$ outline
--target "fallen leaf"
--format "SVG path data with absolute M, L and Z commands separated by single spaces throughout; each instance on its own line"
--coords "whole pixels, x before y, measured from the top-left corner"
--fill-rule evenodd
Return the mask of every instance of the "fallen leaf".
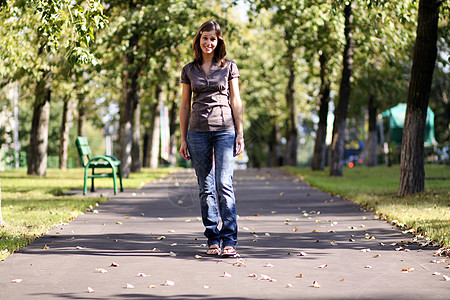
M 248 273 L 247 277 L 257 277 L 257 274 L 253 273 L 249 274 Z
M 170 250 L 169 256 L 175 257 L 176 255 L 177 257 L 176 253 L 175 253 L 171 251 Z
M 232 277 L 232 275 L 226 272 L 224 272 L 223 277 L 227 278 Z
M 117 267 L 120 265 L 118 263 L 112 262 L 110 266 L 113 267 Z
M 311 232 L 317 232 L 319 231 L 315 229 Z
M 444 275 L 443 276 L 444 280 L 446 281 L 450 281 L 450 276 Z
M 185 222 L 191 222 L 191 220 L 190 219 L 186 219 Z
M 41 248 L 46 250 L 50 248 L 46 245 L 45 245 Z
M 153 248 L 153 249 L 147 251 L 154 252 L 159 250 L 157 248 Z
M 158 220 L 163 221 L 164 219 L 162 217 L 158 217 Z
M 158 286 L 154 285 L 149 285 L 148 289 L 149 288 L 156 288 Z
M 204 285 L 203 288 L 205 289 L 209 289 L 211 287 L 207 285 Z
M 402 271 L 403 273 L 407 273 L 412 272 L 416 269 L 413 268 L 403 268 Z
M 127 289 L 134 289 L 135 288 L 134 285 L 127 283 L 126 288 Z
M 377 258 L 381 257 L 381 254 L 375 254 L 377 255 L 373 256 L 373 258 Z
M 294 227 L 293 232 L 297 232 L 299 229 L 296 227 Z
M 439 272 L 435 272 L 431 275 L 441 275 L 441 273 Z
M 291 288 L 294 286 L 292 284 L 288 283 L 287 285 L 286 283 L 286 288 Z
M 278 212 L 276 211 L 271 211 L 271 214 L 276 214 Z
M 272 279 L 271 277 L 270 282 L 277 282 L 277 280 L 273 278 Z
M 15 283 L 20 283 L 24 280 L 22 279 L 14 279 L 10 282 Z
M 261 216 L 257 213 L 252 216 Z
M 95 291 L 93 288 L 89 287 L 88 288 L 88 293 L 94 293 Z
M 355 240 L 351 238 L 348 240 L 351 242 L 355 242 Z
M 270 263 L 266 263 L 265 266 L 266 267 L 272 267 L 274 266 Z
M 138 272 L 137 277 L 146 277 L 151 276 L 144 273 L 139 273 Z
M 316 288 L 320 288 L 321 287 L 317 281 L 313 281 L 313 287 Z
M 372 251 L 368 248 L 364 249 L 361 249 L 361 252 L 368 252 Z
M 271 280 L 271 277 L 267 275 L 263 274 L 261 274 L 261 277 L 257 280 Z
M 373 267 L 371 265 L 367 265 L 363 268 L 368 268 L 369 269 Z
M 158 240 L 162 240 L 167 238 L 165 236 L 161 236 L 155 239 Z
M 174 286 L 175 284 L 175 282 L 168 280 L 166 280 L 164 284 L 164 286 Z
M 298 256 L 307 256 L 309 255 L 305 252 L 300 252 Z
M 318 268 L 325 268 L 329 266 L 326 264 L 324 264 L 317 267 Z
M 297 275 L 299 276 L 295 276 L 298 278 L 303 278 L 305 276 L 302 274 Z
M 251 230 L 247 227 L 242 227 L 243 230 L 248 230 L 246 231 Z
M 337 244 L 334 240 L 329 243 L 333 246 L 337 246 L 338 244 L 338 242 Z
M 196 260 L 197 259 L 201 259 L 203 257 L 199 255 L 195 255 Z
M 175 233 L 177 231 L 173 230 L 168 230 L 169 233 Z
M 177 243 L 172 243 L 171 246 L 177 246 Z
M 116 224 L 121 225 L 123 224 L 123 222 L 117 221 Z
M 80 246 L 76 246 L 76 248 L 77 250 L 84 249 L 84 248 Z
M 270 236 L 270 233 L 265 233 L 265 236 Z
M 100 273 L 107 273 L 108 271 L 106 269 L 100 268 L 96 268 L 95 270 Z
M 340 279 L 341 280 L 338 280 L 342 282 L 346 280 L 344 279 Z
M 284 192 L 282 192 L 281 191 L 280 196 L 284 196 Z

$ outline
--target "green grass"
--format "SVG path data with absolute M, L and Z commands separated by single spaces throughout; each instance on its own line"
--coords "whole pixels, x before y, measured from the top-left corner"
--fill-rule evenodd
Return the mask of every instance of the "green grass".
M 24 169 L 0 172 L 2 213 L 5 224 L 0 227 L 0 260 L 4 259 L 15 251 L 29 244 L 35 239 L 58 225 L 70 221 L 87 210 L 108 199 L 104 197 L 74 196 L 68 196 L 62 195 L 72 189 L 83 189 L 83 168 L 62 171 L 58 169 L 48 169 L 46 177 L 27 176 Z M 136 189 L 141 187 L 147 182 L 165 176 L 176 169 L 161 168 L 156 170 L 145 169 L 140 173 L 132 173 L 129 178 L 124 178 L 123 184 L 125 189 Z M 108 188 L 112 190 L 112 178 L 95 179 L 95 188 Z
M 434 165 L 425 165 L 426 176 L 425 189 L 424 193 L 408 196 L 402 198 L 397 196 L 400 173 L 400 166 L 391 167 L 381 166 L 371 168 L 360 166 L 352 168 L 344 168 L 344 175 L 340 177 L 330 177 L 328 169 L 321 171 L 315 171 L 305 168 L 286 167 L 285 169 L 301 178 L 312 186 L 334 195 L 338 195 L 359 204 L 385 219 L 389 220 L 400 227 L 407 229 L 413 228 L 416 233 L 424 235 L 443 246 L 450 246 L 449 232 L 450 228 L 450 166 Z

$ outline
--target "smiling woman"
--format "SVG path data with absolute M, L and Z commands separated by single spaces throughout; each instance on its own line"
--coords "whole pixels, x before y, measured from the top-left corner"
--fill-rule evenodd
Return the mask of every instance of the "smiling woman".
M 242 153 L 244 149 L 242 103 L 239 92 L 239 86 L 238 82 L 239 74 L 236 63 L 225 58 L 226 54 L 226 46 L 219 24 L 214 21 L 208 21 L 201 25 L 193 41 L 194 61 L 184 66 L 181 74 L 182 90 L 182 97 L 180 110 L 181 143 L 180 152 L 182 157 L 187 160 L 191 159 L 198 178 L 200 202 L 202 217 L 209 248 L 206 254 L 219 255 L 223 246 L 223 256 L 234 256 L 237 242 L 237 216 L 232 181 L 233 177 L 234 157 Z M 219 231 L 220 217 L 222 221 L 222 227 Z

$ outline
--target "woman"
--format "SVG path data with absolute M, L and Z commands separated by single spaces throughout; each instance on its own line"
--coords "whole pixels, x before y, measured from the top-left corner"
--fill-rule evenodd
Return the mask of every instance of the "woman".
M 198 179 L 200 203 L 203 223 L 205 227 L 204 233 L 208 240 L 208 247 L 207 254 L 214 255 L 232 256 L 236 255 L 237 234 L 237 218 L 232 180 L 233 176 L 234 157 L 242 153 L 244 149 L 243 126 L 243 111 L 238 82 L 239 74 L 237 66 L 233 61 L 226 59 L 226 47 L 219 24 L 214 21 L 208 21 L 201 25 L 194 39 L 193 45 L 194 55 L 194 61 L 184 66 L 181 74 L 182 90 L 182 98 L 180 110 L 181 142 L 180 155 L 187 160 L 191 159 Z M 223 225 L 219 231 L 220 217 Z

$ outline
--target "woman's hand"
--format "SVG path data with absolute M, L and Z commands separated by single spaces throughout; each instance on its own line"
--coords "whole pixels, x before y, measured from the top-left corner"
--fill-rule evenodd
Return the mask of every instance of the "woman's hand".
M 237 134 L 235 142 L 235 146 L 236 156 L 237 156 L 243 153 L 245 146 L 244 140 L 243 136 Z
M 183 159 L 187 160 L 188 162 L 191 159 L 189 155 L 187 144 L 186 142 L 182 142 L 181 144 L 180 151 L 179 151 Z

